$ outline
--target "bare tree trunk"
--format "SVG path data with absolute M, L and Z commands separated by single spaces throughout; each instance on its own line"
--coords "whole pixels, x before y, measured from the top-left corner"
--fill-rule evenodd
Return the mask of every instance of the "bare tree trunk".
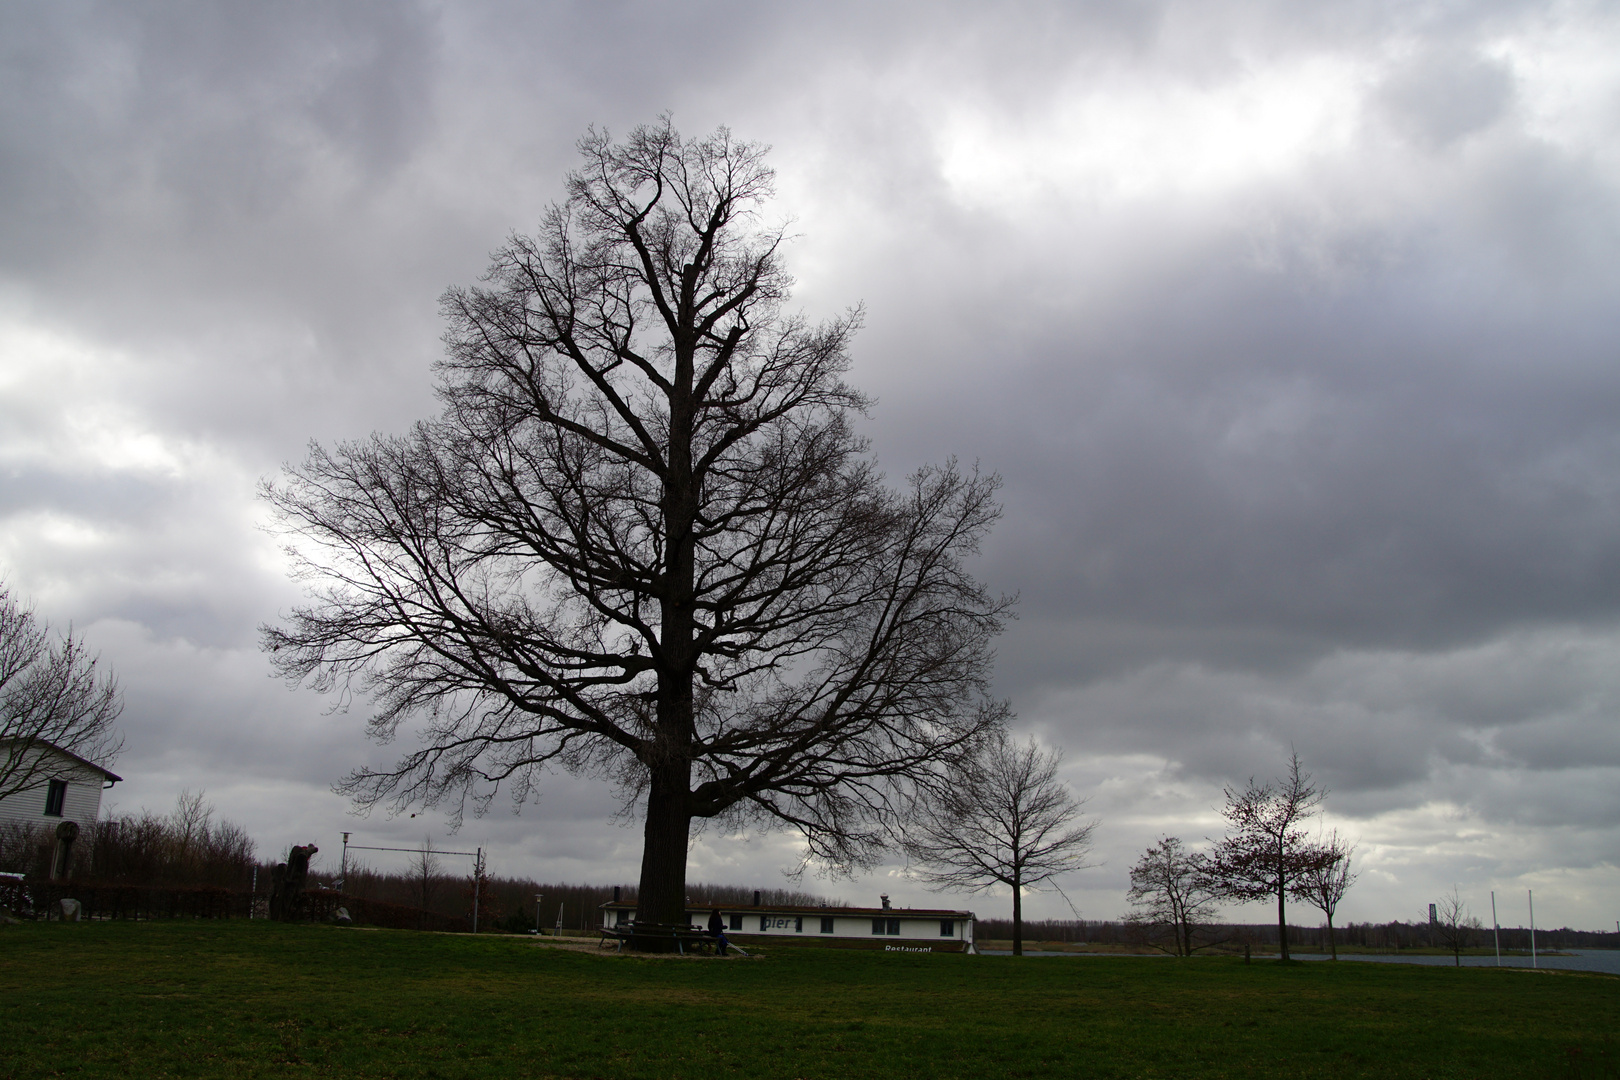
M 1290 959 L 1285 913 L 1285 889 L 1280 883 L 1278 887 L 1277 899 L 1279 926 L 1279 937 L 1280 959 L 1286 961 Z
M 1331 913 L 1327 914 L 1328 934 L 1332 959 L 1336 961 L 1337 957 L 1336 942 Z
M 664 528 L 667 539 L 667 592 L 660 604 L 660 668 L 657 710 L 657 731 L 651 751 L 642 866 L 637 899 L 637 921 L 664 926 L 686 924 L 685 876 L 691 825 L 692 745 L 695 733 L 693 685 L 695 662 L 695 606 L 694 523 L 696 512 L 692 476 L 692 360 L 690 343 L 677 340 L 668 447 L 668 476 L 664 485 Z M 642 938 L 634 947 L 653 951 L 670 947 L 668 939 Z
M 1013 886 L 1013 956 L 1023 956 L 1023 951 L 1021 884 L 1015 882 Z
M 691 816 L 689 809 L 690 763 L 666 763 L 652 772 L 647 799 L 643 857 L 637 897 L 637 921 L 667 926 L 685 923 L 685 879 Z M 636 948 L 651 949 L 669 946 L 669 939 L 649 939 L 636 942 Z

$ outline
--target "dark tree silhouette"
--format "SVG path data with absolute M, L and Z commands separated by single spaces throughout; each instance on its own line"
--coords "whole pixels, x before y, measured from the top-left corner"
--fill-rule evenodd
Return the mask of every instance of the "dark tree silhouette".
M 1194 944 L 1194 929 L 1211 920 L 1221 892 L 1211 873 L 1210 859 L 1202 854 L 1187 851 L 1180 837 L 1164 837 L 1145 852 L 1130 872 L 1131 885 L 1126 899 L 1137 908 L 1128 921 L 1150 928 L 1162 928 L 1170 932 L 1173 944 L 1169 951 L 1178 956 L 1191 956 L 1199 947 Z
M 1350 868 L 1355 846 L 1339 836 L 1335 829 L 1317 848 L 1320 858 L 1299 876 L 1291 887 L 1291 893 L 1297 899 L 1307 902 L 1322 911 L 1327 921 L 1329 941 L 1333 959 L 1337 960 L 1336 941 L 1333 920 L 1336 908 L 1358 877 Z
M 383 741 L 417 719 L 419 746 L 389 770 L 355 772 L 340 787 L 360 804 L 485 806 L 502 785 L 521 804 L 551 765 L 615 781 L 645 822 L 637 920 L 648 925 L 684 922 L 686 855 L 694 818 L 795 826 L 807 840 L 807 857 L 841 869 L 870 862 L 915 778 L 984 734 L 1000 717 L 985 695 L 991 647 L 1009 601 L 988 595 L 962 567 L 996 517 L 995 480 L 948 465 L 919 470 L 901 493 L 887 488 L 849 422 L 868 402 L 842 380 L 859 310 L 815 327 L 784 310 L 791 282 L 779 259 L 783 233 L 758 218 L 773 182 L 761 148 L 719 132 L 684 141 L 664 119 L 617 144 L 594 130 L 580 142 L 583 163 L 534 237 L 513 237 L 495 256 L 484 286 L 445 294 L 447 356 L 437 367 L 443 414 L 404 435 L 320 448 L 268 490 L 313 600 L 263 637 L 281 673 L 327 691 L 363 693 L 373 708 L 369 731 Z
M 61 759 L 47 751 L 51 746 L 104 768 L 111 766 L 123 745 L 113 726 L 123 707 L 115 679 L 100 667 L 98 658 L 71 631 L 57 640 L 46 623 L 14 597 L 8 587 L 0 583 L 0 799 L 42 785 L 61 768 Z
M 1226 788 L 1226 804 L 1223 813 L 1231 831 L 1217 846 L 1212 858 L 1212 873 L 1223 895 L 1241 901 L 1276 899 L 1281 960 L 1289 960 L 1285 902 L 1296 883 L 1321 865 L 1326 857 L 1320 846 L 1311 843 L 1304 824 L 1326 795 L 1311 784 L 1310 774 L 1302 772 L 1297 752 L 1291 756 L 1288 776 L 1265 784 L 1257 784 L 1252 777 L 1242 791 Z
M 976 892 L 1004 884 L 1012 890 L 1014 955 L 1023 955 L 1022 890 L 1082 866 L 1096 822 L 1075 823 L 1081 807 L 1057 776 L 1060 752 L 1043 752 L 1033 740 L 1019 746 L 998 729 L 951 772 L 945 783 L 927 791 L 907 828 L 903 849 L 918 866 L 917 875 L 932 888 Z

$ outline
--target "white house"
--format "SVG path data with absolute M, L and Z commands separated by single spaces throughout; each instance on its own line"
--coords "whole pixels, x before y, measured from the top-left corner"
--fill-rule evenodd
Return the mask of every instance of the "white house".
M 13 822 L 48 826 L 71 820 L 82 826 L 92 824 L 98 819 L 103 791 L 123 779 L 110 771 L 53 745 L 36 743 L 25 749 L 14 749 L 15 744 L 7 744 L 3 750 L 9 757 L 12 753 L 38 755 L 40 764 L 31 768 L 39 782 L 0 800 L 0 823 Z
M 712 911 L 718 907 L 727 926 L 726 935 L 745 947 L 768 939 L 846 948 L 865 948 L 896 952 L 951 952 L 976 954 L 974 943 L 974 912 L 958 910 L 892 908 L 886 905 L 878 908 L 708 905 L 688 902 L 687 919 L 695 928 L 706 928 Z M 628 927 L 635 915 L 635 903 L 616 900 L 602 904 L 604 928 Z

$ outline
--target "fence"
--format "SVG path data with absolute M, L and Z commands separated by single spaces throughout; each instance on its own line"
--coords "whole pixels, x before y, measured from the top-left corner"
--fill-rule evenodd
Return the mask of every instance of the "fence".
M 24 916 L 46 917 L 60 911 L 61 899 L 78 900 L 83 918 L 100 920 L 209 919 L 265 917 L 265 897 L 248 891 L 209 886 L 173 887 L 90 882 L 47 882 L 7 876 L 0 878 L 0 907 Z M 355 923 L 386 928 L 458 932 L 468 931 L 470 920 L 406 906 L 349 896 L 332 890 L 316 889 L 304 893 L 304 921 L 334 922 L 339 908 L 344 908 Z

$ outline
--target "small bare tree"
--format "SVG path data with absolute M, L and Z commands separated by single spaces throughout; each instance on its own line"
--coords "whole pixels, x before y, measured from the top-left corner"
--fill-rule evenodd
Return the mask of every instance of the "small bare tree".
M 914 823 L 907 831 L 902 847 L 918 868 L 918 876 L 932 888 L 977 892 L 1003 884 L 1012 890 L 1015 955 L 1023 955 L 1022 898 L 1024 889 L 1085 866 L 1084 857 L 1091 844 L 1096 821 L 1076 822 L 1082 805 L 1056 776 L 1061 753 L 1042 751 L 1033 739 L 1020 746 L 998 728 L 943 784 L 920 799 Z
M 46 750 L 50 746 L 103 767 L 109 766 L 123 746 L 113 727 L 123 705 L 115 679 L 99 666 L 99 660 L 71 630 L 57 641 L 46 624 L 14 597 L 8 587 L 0 583 L 0 799 L 44 784 L 61 764 Z
M 1436 905 L 1432 928 L 1440 945 L 1454 953 L 1454 965 L 1460 967 L 1460 952 L 1472 944 L 1476 936 L 1483 928 L 1480 919 L 1470 914 L 1466 904 L 1461 900 L 1459 892 L 1455 886 L 1451 894 L 1443 896 Z
M 1325 861 L 1322 849 L 1311 842 L 1303 824 L 1321 803 L 1326 793 L 1313 786 L 1310 775 L 1302 771 L 1298 755 L 1291 754 L 1288 776 L 1260 785 L 1251 777 L 1243 790 L 1227 788 L 1224 815 L 1231 831 L 1216 847 L 1212 862 L 1213 875 L 1223 895 L 1241 901 L 1277 900 L 1280 959 L 1289 960 L 1285 902 L 1296 883 Z
M 428 910 L 441 874 L 441 863 L 432 846 L 430 837 L 425 837 L 421 845 L 413 855 L 410 862 L 410 873 L 419 902 L 419 908 L 424 912 Z
M 1319 861 L 1307 867 L 1291 888 L 1292 896 L 1316 907 L 1323 912 L 1327 922 L 1329 942 L 1333 960 L 1337 959 L 1336 942 L 1333 921 L 1336 908 L 1359 876 L 1350 869 L 1355 847 L 1334 830 L 1325 841 L 1318 845 Z
M 1210 920 L 1220 896 L 1207 856 L 1187 851 L 1181 838 L 1167 836 L 1145 851 L 1130 873 L 1131 886 L 1127 896 L 1129 902 L 1137 908 L 1128 921 L 1150 928 L 1169 931 L 1173 944 L 1169 951 L 1178 956 L 1189 956 L 1212 942 L 1194 945 L 1194 929 Z
M 194 793 L 188 788 L 181 791 L 176 800 L 176 805 L 169 818 L 172 838 L 176 848 L 175 857 L 180 864 L 185 865 L 190 863 L 195 849 L 209 838 L 214 807 L 205 802 L 205 789 L 200 789 Z

